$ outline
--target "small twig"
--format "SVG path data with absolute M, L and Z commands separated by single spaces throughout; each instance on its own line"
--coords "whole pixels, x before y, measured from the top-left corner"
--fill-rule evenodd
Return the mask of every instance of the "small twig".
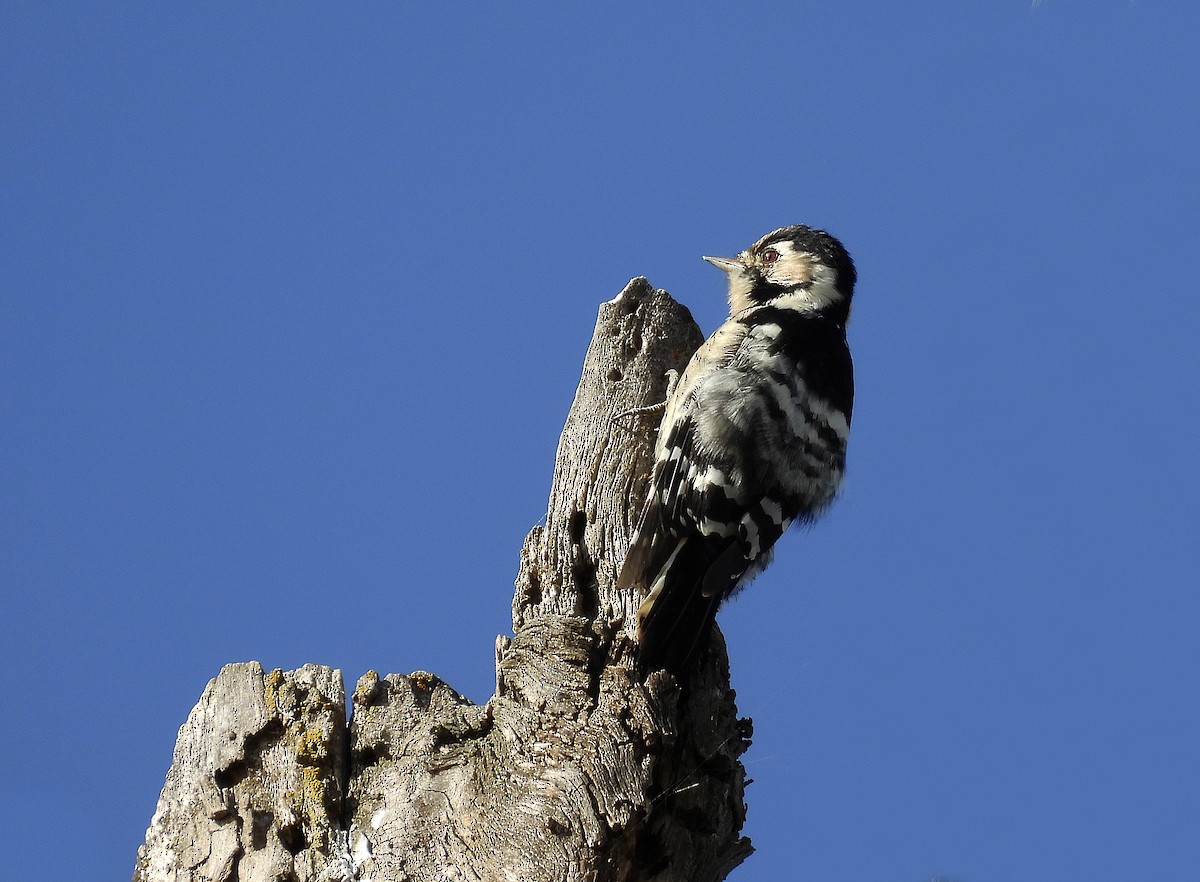
M 666 372 L 667 384 L 666 392 L 663 400 L 653 404 L 632 408 L 622 412 L 615 417 L 615 421 L 622 421 L 629 417 L 663 413 L 678 383 L 679 377 L 679 371 L 672 369 Z

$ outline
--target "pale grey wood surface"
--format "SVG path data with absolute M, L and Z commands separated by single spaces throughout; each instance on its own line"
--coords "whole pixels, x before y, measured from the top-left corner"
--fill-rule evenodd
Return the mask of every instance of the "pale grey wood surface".
M 618 592 L 615 581 L 644 492 L 658 416 L 627 412 L 665 397 L 667 370 L 680 369 L 703 338 L 685 308 L 637 278 L 602 307 L 575 398 L 560 440 L 545 526 L 533 528 L 524 542 L 513 605 L 513 637 L 497 639 L 496 693 L 485 705 L 474 705 L 433 674 L 363 675 L 352 695 L 352 720 L 346 725 L 341 672 L 308 664 L 297 671 L 264 673 L 257 663 L 228 665 L 210 685 L 180 732 L 173 764 L 137 863 L 134 882 L 221 880 L 521 880 L 525 882 L 576 880 L 721 880 L 752 851 L 742 836 L 744 773 L 739 757 L 749 743 L 750 721 L 738 719 L 721 636 L 685 689 L 663 672 L 641 679 L 633 666 L 635 611 L 641 599 Z

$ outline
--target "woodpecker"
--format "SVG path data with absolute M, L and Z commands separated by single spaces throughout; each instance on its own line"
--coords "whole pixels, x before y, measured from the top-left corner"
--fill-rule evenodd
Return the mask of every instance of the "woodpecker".
M 641 667 L 646 671 L 667 668 L 681 677 L 705 647 L 719 604 L 767 567 L 776 541 L 792 523 L 813 521 L 834 499 L 842 479 L 853 401 L 853 367 L 845 333 L 856 279 L 854 264 L 841 242 L 825 231 L 799 225 L 773 230 L 735 258 L 703 257 L 727 274 L 730 317 L 698 349 L 668 394 L 658 435 L 647 497 L 617 585 L 646 595 L 637 612 Z

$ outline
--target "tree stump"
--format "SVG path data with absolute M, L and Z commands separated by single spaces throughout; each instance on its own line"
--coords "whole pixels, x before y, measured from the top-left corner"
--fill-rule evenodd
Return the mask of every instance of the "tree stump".
M 352 694 L 352 715 L 347 725 L 340 671 L 315 666 L 265 673 L 257 663 L 230 664 L 211 682 L 179 734 L 171 770 L 137 861 L 133 882 L 368 880 L 383 882 L 454 880 L 717 882 L 753 850 L 741 831 L 745 777 L 739 758 L 749 744 L 750 722 L 737 717 L 723 640 L 715 629 L 711 649 L 684 689 L 665 671 L 640 678 L 635 665 L 636 610 L 642 598 L 614 588 L 644 496 L 658 417 L 629 411 L 665 399 L 667 371 L 681 369 L 703 338 L 687 310 L 639 277 L 601 308 L 579 386 L 560 439 L 545 526 L 532 529 L 524 542 L 513 605 L 513 637 L 496 640 L 496 692 L 485 705 L 473 704 L 431 673 L 363 675 Z

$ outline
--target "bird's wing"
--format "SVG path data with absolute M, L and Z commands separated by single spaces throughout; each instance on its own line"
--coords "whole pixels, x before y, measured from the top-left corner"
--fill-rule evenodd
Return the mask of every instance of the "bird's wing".
M 731 320 L 718 328 L 696 352 L 682 374 L 665 412 L 656 445 L 656 457 L 640 519 L 618 579 L 618 588 L 649 590 L 650 583 L 668 561 L 680 538 L 704 523 L 715 500 L 709 498 L 710 494 L 695 491 L 692 483 L 696 475 L 696 426 L 693 411 L 696 398 L 707 377 L 738 359 L 747 339 L 749 328 L 741 322 Z
M 685 526 L 681 521 L 679 508 L 682 487 L 688 468 L 686 459 L 690 454 L 694 438 L 690 417 L 682 423 L 676 423 L 670 429 L 664 445 L 660 442 L 660 447 L 667 453 L 658 457 L 652 471 L 647 498 L 617 583 L 619 588 L 649 591 L 649 582 L 668 560 Z

